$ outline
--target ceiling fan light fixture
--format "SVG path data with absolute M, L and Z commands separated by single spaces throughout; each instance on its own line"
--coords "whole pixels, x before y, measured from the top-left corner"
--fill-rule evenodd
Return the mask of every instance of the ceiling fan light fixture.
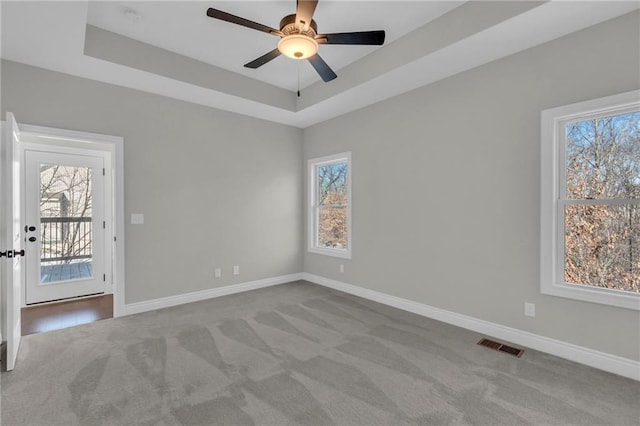
M 305 35 L 299 34 L 292 34 L 281 38 L 278 44 L 278 50 L 284 55 L 293 59 L 307 59 L 317 53 L 318 49 L 318 44 L 315 39 Z

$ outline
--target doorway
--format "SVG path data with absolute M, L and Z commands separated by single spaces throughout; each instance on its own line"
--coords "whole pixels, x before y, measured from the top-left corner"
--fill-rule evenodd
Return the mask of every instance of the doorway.
M 107 272 L 110 268 L 112 256 L 109 240 L 110 234 L 107 222 L 111 223 L 110 197 L 106 197 L 106 166 L 109 160 L 106 152 L 79 152 L 70 153 L 52 152 L 56 147 L 48 146 L 46 151 L 24 150 L 25 176 L 24 180 L 26 273 L 25 298 L 26 305 L 76 298 L 83 296 L 103 294 L 109 290 L 106 284 Z
M 6 370 L 13 369 L 18 355 L 21 332 L 21 310 L 27 307 L 28 300 L 56 300 L 61 297 L 66 300 L 77 301 L 104 296 L 85 296 L 95 291 L 104 295 L 110 301 L 112 316 L 118 318 L 124 311 L 125 268 L 124 259 L 124 196 L 123 137 L 112 136 L 17 123 L 12 113 L 8 112 L 1 139 L 2 155 L 2 190 L 0 194 L 0 230 L 1 252 L 11 258 L 13 269 L 6 261 L 2 266 L 2 339 L 6 344 Z M 91 191 L 91 201 L 80 197 L 87 208 L 81 215 L 70 207 L 70 197 L 77 197 L 76 189 L 54 190 L 42 197 L 42 184 L 56 166 L 65 168 L 64 173 L 71 176 L 84 174 L 85 191 Z M 91 290 L 83 288 L 77 293 L 49 294 L 42 299 L 29 299 L 24 271 L 29 270 L 31 276 L 42 284 L 77 284 L 82 287 L 86 277 L 96 278 L 101 287 Z M 27 155 L 30 159 L 32 173 L 28 189 L 26 171 Z M 47 304 L 53 309 L 59 302 L 45 302 L 28 305 L 38 307 Z M 57 266 L 66 266 L 68 275 L 59 268 L 60 275 L 53 276 Z M 31 211 L 30 224 L 25 221 L 27 210 Z M 35 194 L 30 201 L 33 205 L 28 209 L 26 199 Z M 85 163 L 86 157 L 93 157 L 96 162 Z M 59 170 L 56 179 L 64 181 Z M 47 224 L 46 233 L 41 224 Z M 101 175 L 103 183 L 97 182 Z M 45 234 L 52 230 L 51 237 Z M 70 235 L 76 231 L 76 238 Z

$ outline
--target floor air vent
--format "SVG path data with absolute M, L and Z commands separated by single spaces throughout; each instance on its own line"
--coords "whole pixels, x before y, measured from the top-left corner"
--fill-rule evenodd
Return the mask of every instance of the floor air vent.
M 517 357 L 521 357 L 525 350 L 503 344 L 489 339 L 483 338 L 477 343 L 482 346 L 483 346 L 499 351 L 504 352 Z

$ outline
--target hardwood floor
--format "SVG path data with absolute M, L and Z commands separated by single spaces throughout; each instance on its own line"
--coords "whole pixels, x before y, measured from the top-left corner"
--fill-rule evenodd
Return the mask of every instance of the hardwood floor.
M 22 335 L 34 334 L 49 331 L 61 329 L 77 325 L 89 323 L 96 321 L 113 317 L 113 295 L 109 294 L 85 299 L 66 301 L 57 303 L 25 307 L 21 309 L 22 329 Z

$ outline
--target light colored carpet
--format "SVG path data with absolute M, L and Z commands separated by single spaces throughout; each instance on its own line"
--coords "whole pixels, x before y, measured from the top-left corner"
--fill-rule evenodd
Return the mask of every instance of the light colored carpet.
M 557 424 L 561 425 L 638 424 L 640 417 L 640 383 L 531 350 L 520 359 L 476 345 L 481 335 L 305 282 L 297 282 L 216 299 L 24 337 L 16 370 L 2 375 L 2 425 L 254 425 L 400 425 L 481 424 L 492 425 Z

